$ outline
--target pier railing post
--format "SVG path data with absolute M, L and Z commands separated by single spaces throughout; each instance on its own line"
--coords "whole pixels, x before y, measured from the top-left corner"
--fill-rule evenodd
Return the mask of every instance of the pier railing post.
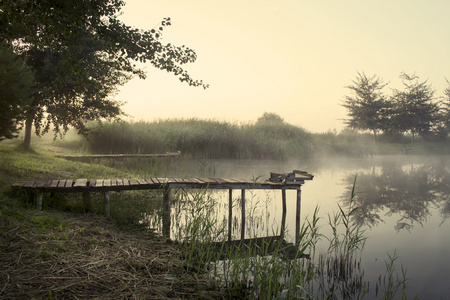
M 297 191 L 296 213 L 296 226 L 295 241 L 297 247 L 300 241 L 300 222 L 301 204 L 301 187 L 299 187 Z
M 167 184 L 163 189 L 163 214 L 162 218 L 163 224 L 163 236 L 170 238 L 171 217 L 171 207 L 170 198 L 171 190 L 170 188 Z
M 245 237 L 245 189 L 242 189 L 241 192 L 241 206 L 242 204 L 241 213 L 241 219 L 242 217 L 241 224 L 241 241 L 244 241 Z

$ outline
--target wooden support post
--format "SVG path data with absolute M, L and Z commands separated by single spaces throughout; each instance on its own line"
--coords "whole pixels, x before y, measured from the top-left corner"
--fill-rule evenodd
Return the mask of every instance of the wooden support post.
M 171 207 L 170 198 L 171 190 L 170 188 L 167 184 L 163 189 L 163 214 L 162 218 L 163 224 L 163 236 L 164 236 L 170 239 L 171 216 Z
M 36 197 L 36 201 L 38 209 L 40 210 L 42 209 L 42 205 L 43 193 L 41 192 L 37 192 Z
M 232 201 L 232 189 L 229 189 L 229 206 L 228 223 L 228 241 L 231 242 L 232 238 Z
M 87 212 L 91 210 L 91 209 L 90 192 L 84 192 L 82 193 L 83 209 L 86 213 Z
M 242 204 L 241 213 L 241 219 L 242 217 L 241 224 L 241 240 L 242 242 L 245 238 L 245 189 L 242 189 L 241 192 L 241 206 Z
M 286 225 L 286 215 L 287 211 L 286 198 L 286 190 L 284 189 L 282 189 L 282 217 L 281 230 L 280 237 L 283 239 L 285 235 Z
M 296 230 L 295 241 L 297 247 L 300 241 L 300 222 L 301 204 L 301 189 L 299 186 L 299 190 L 298 188 L 297 193 L 296 212 Z
M 105 213 L 106 217 L 110 218 L 110 192 L 108 191 L 107 190 L 104 194 L 105 211 Z

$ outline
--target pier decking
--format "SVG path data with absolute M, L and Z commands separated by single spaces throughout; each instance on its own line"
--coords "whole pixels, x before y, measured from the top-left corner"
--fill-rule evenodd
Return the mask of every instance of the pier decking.
M 237 179 L 221 178 L 158 178 L 136 179 L 79 179 L 75 180 L 69 179 L 59 179 L 35 182 L 36 181 L 23 181 L 14 183 L 11 187 L 26 189 L 32 191 L 35 195 L 37 206 L 42 208 L 42 199 L 43 193 L 82 193 L 83 197 L 83 206 L 89 207 L 90 192 L 99 192 L 104 193 L 105 209 L 106 216 L 110 217 L 110 192 L 116 191 L 137 190 L 163 190 L 163 206 L 164 210 L 163 221 L 163 234 L 170 237 L 170 222 L 171 200 L 170 198 L 172 189 L 216 189 L 229 190 L 229 214 L 228 223 L 229 227 L 228 238 L 231 242 L 232 200 L 232 194 L 234 189 L 241 190 L 242 211 L 241 240 L 245 239 L 245 191 L 249 189 L 253 190 L 260 189 L 276 189 L 282 191 L 283 213 L 281 235 L 284 234 L 286 211 L 286 190 L 297 190 L 296 205 L 296 244 L 297 244 L 300 232 L 301 187 L 306 180 L 312 180 L 314 176 L 302 171 L 295 170 L 291 173 L 271 173 L 269 180 L 258 181 Z

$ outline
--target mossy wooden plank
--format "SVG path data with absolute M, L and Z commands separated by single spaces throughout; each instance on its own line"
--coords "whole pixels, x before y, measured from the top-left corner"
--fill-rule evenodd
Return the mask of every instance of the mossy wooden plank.
M 87 181 L 88 183 L 87 179 L 78 179 L 74 182 L 76 183 L 72 186 L 74 187 L 86 187 L 87 185 Z

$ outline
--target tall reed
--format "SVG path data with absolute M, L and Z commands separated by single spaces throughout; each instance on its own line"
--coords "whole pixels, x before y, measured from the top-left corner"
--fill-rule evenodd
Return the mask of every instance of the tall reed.
M 212 120 L 188 119 L 171 119 L 152 122 L 139 122 L 129 123 L 125 122 L 105 123 L 101 128 L 97 128 L 87 141 L 87 150 L 96 153 L 161 153 L 181 151 L 184 156 L 195 158 L 265 158 L 278 159 L 311 157 L 312 152 L 311 135 L 301 128 L 286 123 L 274 124 L 262 124 L 240 125 Z

